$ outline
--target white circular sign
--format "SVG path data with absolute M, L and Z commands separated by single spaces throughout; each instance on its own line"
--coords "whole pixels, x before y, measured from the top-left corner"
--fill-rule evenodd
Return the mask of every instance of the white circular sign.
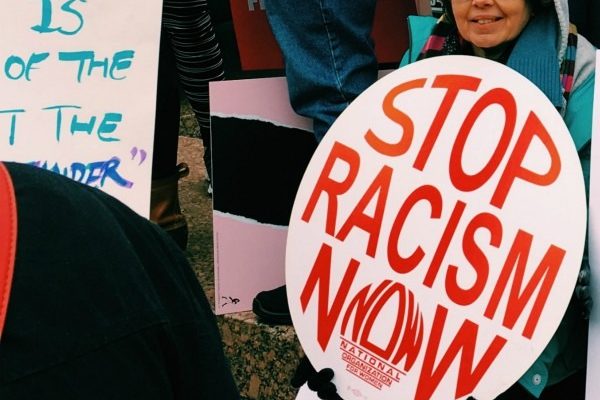
M 289 227 L 286 255 L 286 285 L 293 322 L 302 346 L 317 370 L 326 367 L 334 368 L 336 385 L 343 399 L 462 399 L 473 395 L 477 400 L 493 399 L 516 381 L 540 355 L 558 326 L 571 297 L 582 258 L 586 225 L 586 204 L 583 177 L 575 146 L 560 115 L 540 90 L 522 76 L 501 64 L 476 57 L 448 56 L 419 61 L 385 76 L 359 96 L 335 122 L 313 155 L 297 194 Z

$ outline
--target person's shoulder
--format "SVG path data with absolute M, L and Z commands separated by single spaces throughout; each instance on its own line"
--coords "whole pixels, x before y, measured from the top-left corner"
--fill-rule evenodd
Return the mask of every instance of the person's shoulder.
M 578 149 L 582 149 L 589 141 L 591 137 L 591 130 L 593 115 L 593 104 L 595 81 L 596 53 L 596 48 L 582 36 L 578 34 L 577 49 L 575 63 L 573 87 L 570 94 L 564 118 L 566 123 Z
M 400 66 L 406 65 L 415 61 L 426 42 L 438 20 L 434 17 L 430 16 L 410 15 L 408 19 L 409 42 L 410 44 L 401 61 Z
M 408 18 L 411 30 L 427 30 L 431 31 L 434 25 L 437 23 L 438 19 L 432 16 L 414 15 L 409 15 Z
M 416 50 L 420 50 L 422 46 L 419 46 L 420 42 L 424 43 L 427 39 L 431 33 L 434 27 L 438 21 L 435 17 L 427 16 L 412 15 L 408 17 L 408 25 L 411 42 L 411 47 L 420 47 Z

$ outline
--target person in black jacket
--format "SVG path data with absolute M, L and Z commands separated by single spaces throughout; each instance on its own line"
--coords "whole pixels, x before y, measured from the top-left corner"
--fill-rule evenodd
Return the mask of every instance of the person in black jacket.
M 57 174 L 28 165 L 5 163 L 13 182 L 16 201 L 18 231 L 12 285 L 3 334 L 0 340 L 0 400 L 37 399 L 145 399 L 205 399 L 238 400 L 239 395 L 223 351 L 215 318 L 203 291 L 185 256 L 172 239 L 157 225 L 148 221 L 117 200 L 94 188 L 80 184 Z

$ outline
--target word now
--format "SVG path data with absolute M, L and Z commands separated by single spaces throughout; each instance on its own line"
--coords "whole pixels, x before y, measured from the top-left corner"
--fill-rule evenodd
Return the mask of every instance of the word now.
M 91 163 L 74 162 L 67 166 L 61 166 L 56 162 L 52 164 L 47 161 L 32 161 L 27 164 L 36 166 L 59 174 L 70 178 L 78 182 L 88 185 L 98 187 L 104 187 L 108 181 L 112 182 L 121 187 L 130 189 L 134 183 L 126 179 L 117 171 L 122 163 L 118 157 L 114 156 L 108 160 L 91 162 Z

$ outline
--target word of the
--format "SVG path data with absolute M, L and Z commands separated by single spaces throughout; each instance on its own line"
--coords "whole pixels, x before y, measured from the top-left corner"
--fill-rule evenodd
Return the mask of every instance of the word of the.
M 84 51 L 58 52 L 57 57 L 58 61 L 66 63 L 72 62 L 77 65 L 76 79 L 78 83 L 82 83 L 82 77 L 99 76 L 104 79 L 119 80 L 127 79 L 125 75 L 121 72 L 131 68 L 135 53 L 133 50 L 124 50 L 116 51 L 112 56 L 96 58 L 96 53 L 90 50 Z M 32 81 L 32 70 L 40 69 L 40 64 L 49 58 L 50 53 L 45 52 L 41 53 L 33 53 L 29 56 L 9 55 L 4 63 L 4 75 L 10 80 L 17 80 L 24 79 L 27 81 Z

